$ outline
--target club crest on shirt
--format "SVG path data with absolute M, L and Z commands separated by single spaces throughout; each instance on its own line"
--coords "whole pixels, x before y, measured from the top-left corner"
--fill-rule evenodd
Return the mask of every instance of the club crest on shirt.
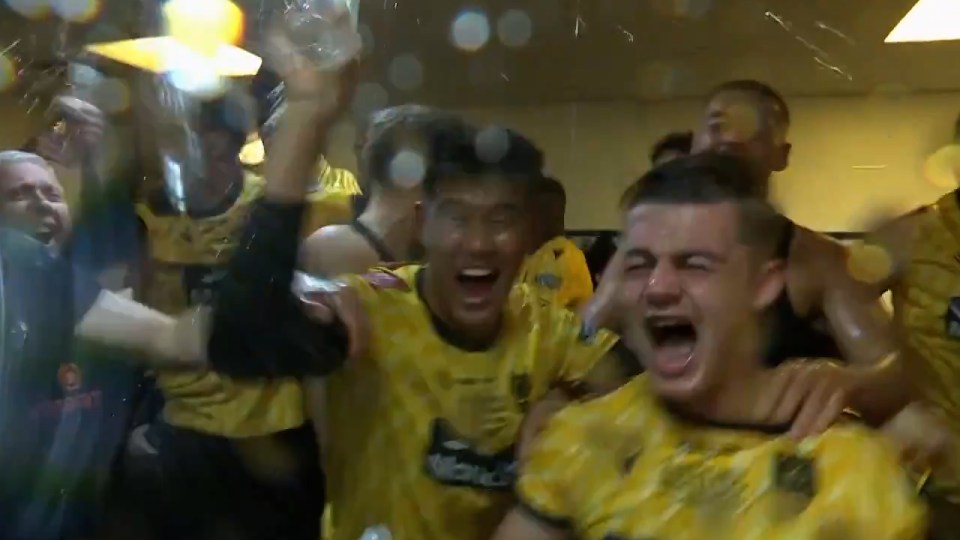
M 411 289 L 404 280 L 398 276 L 389 272 L 384 271 L 380 272 L 372 272 L 364 274 L 360 277 L 375 289 L 388 290 L 395 290 L 408 291 Z
M 82 372 L 77 364 L 71 363 L 66 363 L 59 368 L 57 376 L 60 386 L 65 393 L 73 393 L 79 390 L 82 386 L 83 381 L 82 376 Z
M 792 493 L 808 498 L 812 498 L 816 491 L 815 465 L 812 460 L 798 456 L 781 454 L 775 458 L 774 467 L 774 483 L 777 489 L 785 492 Z
M 945 316 L 945 325 L 947 335 L 954 338 L 960 338 L 960 297 L 953 297 L 950 298 Z
M 559 289 L 562 283 L 562 279 L 558 275 L 550 273 L 541 273 L 536 276 L 536 280 L 537 284 L 543 287 L 550 289 Z

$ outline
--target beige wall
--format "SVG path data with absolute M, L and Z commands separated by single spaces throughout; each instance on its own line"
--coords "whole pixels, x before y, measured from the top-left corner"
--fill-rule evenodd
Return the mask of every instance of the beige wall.
M 949 140 L 954 120 L 960 110 L 960 93 L 894 97 L 790 99 L 795 123 L 791 135 L 795 148 L 790 169 L 775 180 L 774 195 L 788 214 L 801 223 L 817 229 L 833 231 L 858 230 L 872 209 L 890 207 L 906 208 L 931 201 L 946 190 L 923 181 L 921 170 L 924 157 Z M 619 225 L 615 205 L 624 187 L 645 169 L 649 147 L 664 133 L 693 126 L 701 103 L 693 100 L 646 104 L 620 103 L 587 103 L 464 111 L 468 117 L 481 122 L 496 122 L 519 129 L 535 139 L 546 150 L 548 170 L 567 185 L 569 228 L 614 228 Z M 42 119 L 36 114 L 28 118 L 14 97 L 0 97 L 0 112 L 4 119 L 4 129 L 0 130 L 0 149 L 18 146 L 39 126 Z M 334 164 L 355 170 L 352 152 L 353 129 L 344 125 L 337 135 L 329 156 Z
M 872 212 L 889 207 L 903 209 L 932 201 L 947 188 L 933 186 L 922 179 L 921 170 L 924 158 L 949 140 L 953 123 L 960 109 L 960 93 L 893 97 L 879 96 L 852 98 L 808 98 L 790 99 L 794 120 L 791 136 L 794 149 L 790 168 L 775 180 L 774 197 L 796 221 L 821 231 L 859 231 Z M 695 125 L 701 102 L 693 100 L 646 104 L 622 103 L 588 103 L 465 111 L 466 115 L 480 122 L 496 122 L 519 129 L 535 139 L 546 151 L 549 171 L 565 183 L 568 190 L 568 228 L 609 228 L 619 226 L 615 206 L 621 191 L 646 168 L 648 148 L 663 134 Z M 353 165 L 345 142 L 350 136 L 346 130 L 332 156 L 334 161 Z

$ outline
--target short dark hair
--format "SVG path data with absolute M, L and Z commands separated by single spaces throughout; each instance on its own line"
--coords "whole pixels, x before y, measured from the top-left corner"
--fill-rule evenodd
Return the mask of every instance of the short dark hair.
M 768 101 L 774 105 L 780 119 L 784 125 L 789 126 L 791 121 L 791 116 L 789 107 L 781 94 L 768 84 L 756 80 L 748 79 L 741 79 L 724 82 L 716 86 L 708 95 L 708 99 L 711 99 L 717 95 L 724 92 L 741 92 L 748 93 Z
M 690 154 L 692 148 L 693 138 L 693 131 L 686 131 L 684 132 L 676 132 L 668 134 L 655 143 L 650 152 L 649 158 L 651 163 L 656 163 L 663 154 L 674 152 L 685 156 Z
M 455 114 L 417 104 L 407 104 L 377 111 L 373 113 L 357 126 L 365 140 L 359 156 L 360 181 L 365 186 L 394 187 L 395 183 L 390 173 L 391 162 L 398 152 L 406 148 L 423 154 L 427 175 L 433 166 L 435 140 L 454 135 L 467 128 L 465 122 Z
M 537 191 L 539 195 L 545 198 L 554 198 L 565 207 L 566 203 L 566 192 L 562 183 L 553 177 L 546 176 L 541 179 L 537 187 Z
M 531 140 L 512 130 L 498 127 L 477 128 L 462 121 L 458 128 L 434 131 L 430 143 L 431 164 L 424 180 L 424 191 L 428 197 L 435 195 L 438 187 L 448 180 L 494 176 L 507 180 L 522 188 L 525 197 L 535 191 L 542 181 L 543 153 Z M 495 142 L 485 145 L 485 138 Z
M 765 255 L 774 256 L 776 249 L 784 234 L 787 221 L 766 200 L 756 171 L 742 157 L 714 152 L 705 152 L 676 159 L 653 169 L 637 180 L 630 199 L 625 206 L 629 209 L 642 204 L 705 204 L 729 202 L 738 204 L 740 221 L 739 225 L 740 239 L 747 246 L 761 250 Z
M 253 123 L 253 113 L 247 103 L 242 99 L 229 93 L 223 97 L 201 103 L 199 110 L 199 128 L 207 130 L 223 131 L 228 134 L 233 142 L 239 147 L 244 146 Z

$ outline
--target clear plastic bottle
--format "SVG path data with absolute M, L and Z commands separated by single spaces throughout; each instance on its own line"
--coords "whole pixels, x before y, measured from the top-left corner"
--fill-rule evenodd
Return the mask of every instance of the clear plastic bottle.
M 367 528 L 361 536 L 359 540 L 392 540 L 392 535 L 389 529 L 383 525 L 379 525 Z
M 357 56 L 362 48 L 362 40 L 355 27 L 349 0 L 288 0 L 285 15 L 286 33 L 291 42 L 319 69 L 334 69 L 346 63 Z

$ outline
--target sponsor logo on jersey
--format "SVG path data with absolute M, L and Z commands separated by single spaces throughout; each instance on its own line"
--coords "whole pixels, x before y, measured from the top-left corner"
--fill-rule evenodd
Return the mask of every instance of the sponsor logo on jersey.
M 443 485 L 469 487 L 486 490 L 506 491 L 512 489 L 517 475 L 517 464 L 515 458 L 515 450 L 513 446 L 492 454 L 480 452 L 468 441 L 457 435 L 446 420 L 436 419 L 433 423 L 431 439 L 426 453 L 424 467 L 428 476 Z

